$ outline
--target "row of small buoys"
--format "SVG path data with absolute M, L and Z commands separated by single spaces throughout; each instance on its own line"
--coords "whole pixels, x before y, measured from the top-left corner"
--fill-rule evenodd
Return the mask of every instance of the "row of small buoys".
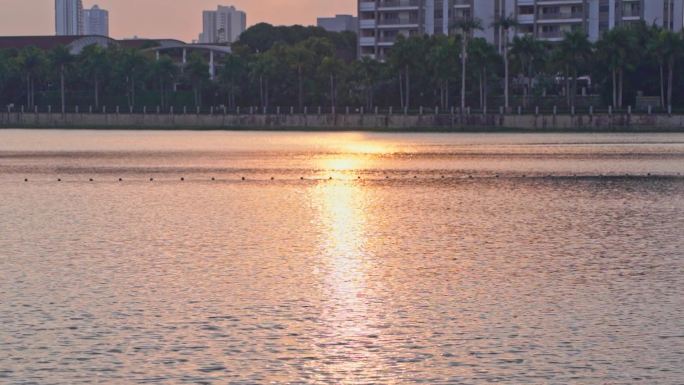
M 657 175 L 649 172 L 644 174 L 632 174 L 628 173 L 620 174 L 607 174 L 601 173 L 593 175 L 563 174 L 559 175 L 549 174 L 545 174 L 537 177 L 546 179 L 555 177 L 564 178 L 570 177 L 575 178 L 581 177 L 588 178 L 594 177 L 597 178 L 614 178 L 651 177 Z M 456 176 L 456 178 L 465 178 L 469 179 L 480 178 L 487 178 L 487 176 L 469 174 L 462 176 Z M 314 177 L 310 180 L 334 180 L 335 178 L 331 176 L 327 177 L 319 178 Z M 447 175 L 440 174 L 439 176 L 436 175 L 432 178 L 424 178 L 427 179 L 447 179 Z M 410 178 L 416 180 L 420 178 L 417 174 L 411 176 L 399 177 L 398 179 Z M 535 177 L 528 174 L 519 174 L 519 178 L 533 178 Z M 499 173 L 488 176 L 491 178 L 499 179 L 503 176 Z M 393 179 L 393 177 L 385 173 L 384 178 L 385 180 Z M 362 175 L 358 175 L 353 180 L 360 180 L 365 179 Z M 244 181 L 249 179 L 245 176 L 241 176 L 239 180 Z M 272 176 L 265 180 L 275 181 L 276 177 Z M 186 177 L 179 177 L 179 181 L 183 182 L 186 181 Z M 95 178 L 88 178 L 87 182 L 95 182 Z M 155 177 L 150 177 L 149 179 L 150 183 L 155 181 Z M 56 182 L 64 182 L 63 178 L 57 178 Z M 301 176 L 298 180 L 307 180 L 307 177 Z M 216 177 L 211 177 L 210 181 L 217 181 Z M 24 182 L 29 182 L 29 178 L 24 178 Z M 119 183 L 123 181 L 123 178 L 118 178 Z M 681 176 L 681 173 L 676 173 L 676 176 Z M 342 178 L 342 180 L 352 180 L 347 178 Z

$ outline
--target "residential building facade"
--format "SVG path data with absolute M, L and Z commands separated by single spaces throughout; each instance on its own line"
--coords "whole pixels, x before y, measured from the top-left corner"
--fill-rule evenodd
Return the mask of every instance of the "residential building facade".
M 56 35 L 61 36 L 70 36 L 81 35 L 84 33 L 82 0 L 55 0 L 55 23 Z
M 235 42 L 246 28 L 246 13 L 237 9 L 232 6 L 218 6 L 217 11 L 203 11 L 203 30 L 199 37 L 199 42 L 205 44 L 227 44 Z
M 483 30 L 474 32 L 474 36 L 484 38 L 501 49 L 505 34 L 493 23 L 503 16 L 515 18 L 519 24 L 509 36 L 530 34 L 539 39 L 553 42 L 561 40 L 567 31 L 584 30 L 592 41 L 598 40 L 601 34 L 619 25 L 643 21 L 649 24 L 655 24 L 673 31 L 680 31 L 684 26 L 684 0 L 358 0 L 359 28 L 359 54 L 363 56 L 384 59 L 388 51 L 400 35 L 406 36 L 444 34 L 452 32 L 454 23 L 461 19 L 477 18 L 483 22 Z
M 351 15 L 337 15 L 333 17 L 322 17 L 317 19 L 317 26 L 331 32 L 345 32 L 343 31 L 357 32 L 358 28 L 358 22 L 357 18 Z
M 101 9 L 98 5 L 94 5 L 91 9 L 83 11 L 84 34 L 87 35 L 109 36 L 109 14 L 107 10 Z

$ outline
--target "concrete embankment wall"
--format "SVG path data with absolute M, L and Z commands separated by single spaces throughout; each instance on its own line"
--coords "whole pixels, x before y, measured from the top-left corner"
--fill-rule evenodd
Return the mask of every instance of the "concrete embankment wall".
M 233 114 L 144 114 L 36 113 L 6 112 L 0 114 L 0 127 L 9 128 L 91 128 L 124 129 L 301 129 L 319 130 L 460 131 L 512 130 L 529 131 L 675 131 L 684 132 L 684 115 L 613 114 L 573 115 L 566 114 L 552 115 L 505 115 L 493 114 L 489 115 L 429 114 L 422 115 L 380 114 L 282 114 L 278 115 L 248 114 L 237 115 Z

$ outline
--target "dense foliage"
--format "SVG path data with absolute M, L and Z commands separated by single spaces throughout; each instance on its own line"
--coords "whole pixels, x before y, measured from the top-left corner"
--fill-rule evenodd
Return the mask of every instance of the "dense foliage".
M 469 38 L 474 30 L 482 28 L 482 23 L 476 20 L 454 25 L 454 36 L 421 36 L 399 39 L 385 62 L 365 58 L 357 61 L 356 36 L 352 33 L 331 33 L 315 27 L 281 27 L 259 24 L 247 30 L 233 47 L 233 52 L 218 65 L 215 79 L 210 79 L 207 55 L 191 54 L 184 66 L 179 65 L 179 53 L 172 52 L 157 59 L 154 53 L 112 47 L 105 49 L 92 45 L 74 57 L 63 46 L 47 53 L 35 48 L 0 51 L 0 105 L 35 106 L 70 109 L 76 106 L 98 109 L 115 106 L 166 110 L 170 108 L 222 106 L 232 109 L 239 107 L 325 108 L 350 106 L 371 109 L 377 106 L 401 108 L 469 106 L 474 108 L 523 107 L 557 105 L 561 108 L 586 105 L 598 101 L 582 95 L 599 94 L 603 105 L 618 108 L 634 105 L 637 94 L 655 96 L 661 105 L 684 107 L 684 77 L 679 74 L 684 66 L 684 41 L 681 35 L 643 24 L 619 27 L 607 33 L 595 45 L 581 32 L 569 32 L 561 42 L 550 44 L 527 37 L 515 37 L 503 47 L 496 47 L 479 38 Z M 513 20 L 503 19 L 496 23 L 506 31 L 515 27 Z

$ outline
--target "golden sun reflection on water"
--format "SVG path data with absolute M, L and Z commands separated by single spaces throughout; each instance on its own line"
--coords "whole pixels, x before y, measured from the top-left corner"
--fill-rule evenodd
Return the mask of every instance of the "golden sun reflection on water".
M 397 152 L 397 145 L 389 142 L 375 141 L 371 141 L 361 134 L 349 134 L 335 140 L 335 142 L 325 143 L 325 147 L 330 149 L 332 153 L 320 158 L 318 162 L 318 168 L 328 173 L 331 178 L 338 179 L 352 179 L 356 177 L 356 173 L 372 169 L 379 166 L 382 163 L 383 157 Z
M 338 379 L 340 383 L 355 383 L 358 373 L 379 373 L 386 369 L 385 364 L 377 351 L 369 347 L 374 332 L 375 312 L 370 308 L 369 299 L 377 283 L 370 283 L 369 274 L 376 262 L 373 253 L 368 250 L 369 242 L 367 231 L 368 219 L 366 215 L 368 200 L 366 186 L 352 181 L 338 180 L 334 181 L 323 181 L 313 189 L 311 198 L 323 225 L 321 245 L 321 278 L 322 292 L 325 302 L 321 316 L 323 331 L 315 344 L 323 357 L 337 357 L 326 362 L 311 364 L 318 366 L 314 370 L 323 376 L 327 373 L 346 373 L 346 377 Z M 366 340 L 366 344 L 359 342 Z

